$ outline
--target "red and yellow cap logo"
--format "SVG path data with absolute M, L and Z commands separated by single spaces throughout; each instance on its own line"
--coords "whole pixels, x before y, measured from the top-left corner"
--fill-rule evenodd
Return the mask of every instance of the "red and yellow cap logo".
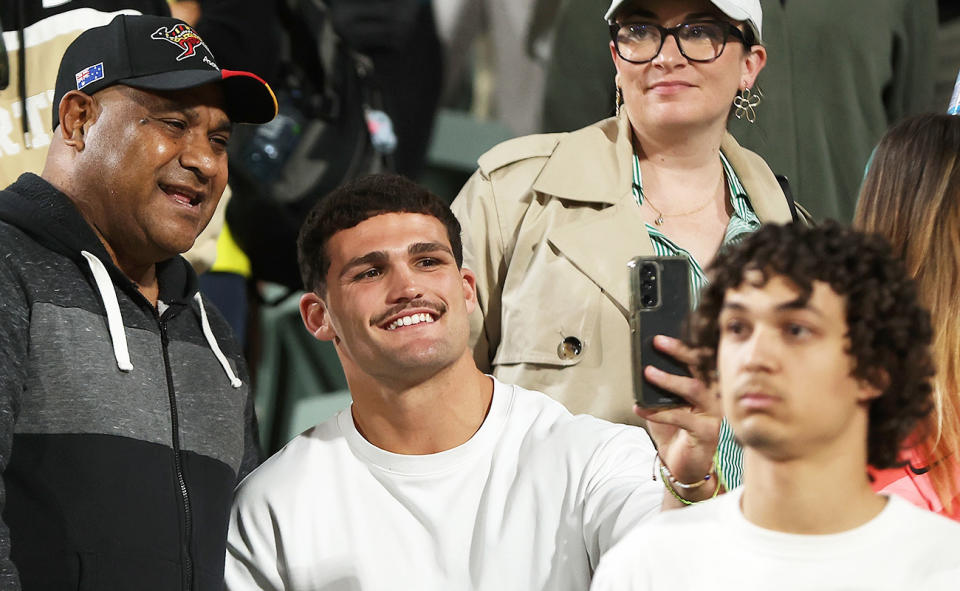
M 181 61 L 195 55 L 198 47 L 205 45 L 203 41 L 193 29 L 186 25 L 181 23 L 170 27 L 161 27 L 151 34 L 151 38 L 157 40 L 164 40 L 176 45 L 182 49 L 182 53 L 175 60 Z

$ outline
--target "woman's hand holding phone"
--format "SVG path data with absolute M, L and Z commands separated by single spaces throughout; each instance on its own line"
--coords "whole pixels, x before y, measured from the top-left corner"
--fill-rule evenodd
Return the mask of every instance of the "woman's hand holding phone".
M 722 408 L 714 386 L 710 388 L 699 378 L 672 374 L 647 364 L 643 369 L 643 376 L 652 383 L 682 398 L 687 404 L 682 406 L 651 408 L 634 407 L 634 412 L 646 420 L 649 433 L 656 443 L 662 462 L 667 465 L 676 479 L 682 482 L 695 482 L 711 471 L 722 419 Z M 689 366 L 694 376 L 693 368 L 697 360 L 697 352 L 683 344 L 680 340 L 659 334 L 653 341 L 654 346 L 661 352 Z M 714 486 L 689 491 L 685 497 L 690 501 L 698 501 L 712 496 L 715 490 Z M 683 506 L 677 501 L 666 494 L 664 508 Z

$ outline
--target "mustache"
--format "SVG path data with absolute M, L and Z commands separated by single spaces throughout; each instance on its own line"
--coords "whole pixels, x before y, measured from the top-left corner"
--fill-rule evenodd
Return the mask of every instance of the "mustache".
M 425 299 L 419 298 L 393 306 L 383 313 L 371 319 L 370 326 L 378 326 L 382 324 L 389 318 L 399 314 L 405 310 L 418 308 L 431 310 L 439 316 L 444 314 L 448 307 L 442 303 L 435 303 Z

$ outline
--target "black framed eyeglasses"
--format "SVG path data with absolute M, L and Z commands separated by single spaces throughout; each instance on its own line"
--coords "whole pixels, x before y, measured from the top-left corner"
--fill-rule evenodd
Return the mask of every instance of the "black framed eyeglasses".
M 687 59 L 694 62 L 711 62 L 720 57 L 729 38 L 734 37 L 746 46 L 750 46 L 743 32 L 731 23 L 715 21 L 685 23 L 669 28 L 651 23 L 610 24 L 611 36 L 619 56 L 629 62 L 639 64 L 650 62 L 659 55 L 668 36 L 674 36 L 680 52 Z

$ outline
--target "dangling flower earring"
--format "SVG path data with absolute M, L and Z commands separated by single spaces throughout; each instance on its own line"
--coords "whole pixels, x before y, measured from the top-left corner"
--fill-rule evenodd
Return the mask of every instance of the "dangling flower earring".
M 757 117 L 755 109 L 761 103 L 763 95 L 762 91 L 758 87 L 757 94 L 752 93 L 750 87 L 744 87 L 734 99 L 733 103 L 736 108 L 735 115 L 737 119 L 742 119 L 745 117 L 749 123 L 754 124 Z
M 615 76 L 615 86 L 616 90 L 615 97 L 615 114 L 619 117 L 624 102 L 622 89 L 619 83 L 619 76 Z

